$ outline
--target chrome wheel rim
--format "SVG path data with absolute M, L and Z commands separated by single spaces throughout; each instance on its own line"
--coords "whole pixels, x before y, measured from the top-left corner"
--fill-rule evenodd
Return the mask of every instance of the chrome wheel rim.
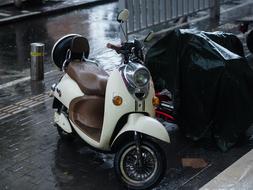
M 145 145 L 141 145 L 141 159 L 142 160 L 138 159 L 136 146 L 134 145 L 133 145 L 126 149 L 120 160 L 120 169 L 125 181 L 134 185 L 142 184 L 147 182 L 154 177 L 158 169 L 158 161 L 155 152 L 147 146 Z

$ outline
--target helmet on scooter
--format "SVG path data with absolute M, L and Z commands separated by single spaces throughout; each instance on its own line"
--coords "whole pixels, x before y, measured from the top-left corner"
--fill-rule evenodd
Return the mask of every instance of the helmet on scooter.
M 85 47 L 80 49 L 84 50 L 83 51 L 82 56 L 85 56 L 83 57 L 88 58 L 89 54 L 89 49 L 90 51 L 88 40 L 80 35 L 78 34 L 69 34 L 67 35 L 66 35 L 61 38 L 55 43 L 51 53 L 51 57 L 53 62 L 58 68 L 62 69 L 63 64 L 68 57 L 67 56 L 68 53 L 71 48 L 77 49 L 78 47 L 78 43 L 74 44 L 74 47 L 72 47 L 73 41 L 76 37 L 81 38 L 78 40 L 82 42 L 82 47 Z M 74 58 L 76 58 L 77 54 L 76 54 L 71 55 L 76 57 Z

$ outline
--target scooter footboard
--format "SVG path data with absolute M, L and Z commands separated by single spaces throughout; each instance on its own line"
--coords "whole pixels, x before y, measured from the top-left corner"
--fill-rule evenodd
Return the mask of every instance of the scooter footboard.
M 155 119 L 151 117 L 149 117 L 139 113 L 133 113 L 135 114 L 130 114 L 128 118 L 128 121 L 118 134 L 114 140 L 112 144 L 123 134 L 127 132 L 132 132 L 134 131 L 142 133 L 158 139 L 164 141 L 168 143 L 170 143 L 170 138 L 168 133 L 165 128 L 160 122 Z

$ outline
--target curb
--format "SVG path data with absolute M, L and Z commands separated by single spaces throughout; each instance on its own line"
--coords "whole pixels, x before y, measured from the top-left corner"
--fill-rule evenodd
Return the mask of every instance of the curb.
M 0 19 L 0 25 L 8 24 L 11 23 L 26 19 L 30 18 L 31 17 L 37 17 L 39 16 L 57 14 L 63 12 L 68 12 L 77 9 L 84 8 L 88 8 L 93 6 L 106 4 L 111 2 L 115 2 L 118 0 L 91 0 L 81 3 L 76 3 L 70 6 L 64 5 L 62 7 L 58 7 L 54 9 L 37 11 L 36 9 L 34 12 L 28 12 L 30 13 L 14 16 L 7 18 Z

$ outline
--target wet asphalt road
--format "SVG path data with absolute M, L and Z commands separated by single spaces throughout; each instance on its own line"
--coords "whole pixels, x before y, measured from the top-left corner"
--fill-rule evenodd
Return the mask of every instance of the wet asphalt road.
M 113 68 L 115 64 L 120 64 L 120 57 L 114 52 L 105 48 L 107 42 L 115 43 L 119 43 L 119 26 L 116 21 L 117 7 L 117 3 L 108 3 L 110 4 L 96 6 L 91 8 L 78 10 L 58 15 L 49 16 L 45 16 L 11 24 L 0 26 L 0 85 L 13 80 L 24 77 L 29 76 L 30 58 L 30 43 L 35 42 L 40 42 L 45 43 L 46 47 L 45 66 L 45 72 L 56 69 L 54 65 L 52 64 L 50 55 L 53 45 L 58 39 L 67 34 L 74 33 L 80 34 L 89 39 L 91 49 L 90 57 L 92 57 L 99 61 L 104 68 L 109 69 Z
M 114 155 L 99 153 L 93 150 L 82 141 L 78 139 L 70 143 L 62 141 L 59 137 L 56 129 L 53 125 L 53 110 L 51 109 L 52 99 L 39 105 L 0 121 L 0 160 L 0 189 L 3 190 L 28 190 L 99 190 L 103 189 L 108 190 L 117 190 L 124 189 L 118 182 L 114 173 L 113 164 L 113 159 Z M 245 143 L 237 146 L 228 152 L 223 153 L 215 147 L 213 142 L 208 141 L 193 143 L 187 140 L 179 134 L 172 137 L 173 145 L 165 146 L 167 154 L 167 163 L 168 167 L 164 179 L 161 183 L 155 190 L 180 189 L 194 190 L 199 188 L 235 161 L 252 148 L 252 144 L 243 142 Z M 181 158 L 199 158 L 204 160 L 208 164 L 203 167 L 196 169 L 189 167 L 182 167 L 181 162 Z

